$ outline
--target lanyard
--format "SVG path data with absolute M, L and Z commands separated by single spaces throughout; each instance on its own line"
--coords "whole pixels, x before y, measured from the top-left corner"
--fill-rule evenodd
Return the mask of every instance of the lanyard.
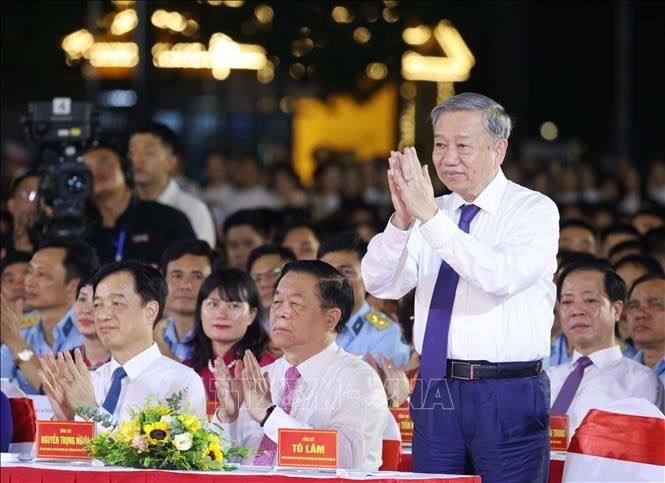
M 124 245 L 125 245 L 127 232 L 125 228 L 122 228 L 119 234 L 117 241 L 109 237 L 109 242 L 116 247 L 116 251 L 114 259 L 115 262 L 121 261 L 123 257 Z

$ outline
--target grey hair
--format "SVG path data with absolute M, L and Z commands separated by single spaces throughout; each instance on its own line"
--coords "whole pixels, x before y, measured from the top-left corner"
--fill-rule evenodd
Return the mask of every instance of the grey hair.
M 513 121 L 500 104 L 493 100 L 483 95 L 476 93 L 468 92 L 459 94 L 449 98 L 434 108 L 431 112 L 433 127 L 436 127 L 436 124 L 441 114 L 446 112 L 465 111 L 478 111 L 482 113 L 485 128 L 495 142 L 501 139 L 508 139 L 511 133 L 513 125 Z

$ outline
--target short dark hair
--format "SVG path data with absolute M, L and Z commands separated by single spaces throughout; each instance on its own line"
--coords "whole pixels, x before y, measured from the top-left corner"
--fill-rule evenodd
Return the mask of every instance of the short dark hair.
M 215 267 L 219 256 L 210 246 L 207 241 L 194 239 L 182 239 L 174 242 L 166 248 L 160 261 L 159 268 L 162 274 L 166 275 L 168 264 L 173 261 L 178 259 L 187 254 L 197 256 L 202 256 L 207 258 L 212 272 Z
M 648 215 L 653 216 L 658 218 L 665 223 L 665 209 L 657 206 L 651 206 L 653 207 L 644 208 L 640 209 L 631 216 L 631 220 L 635 220 L 636 217 L 643 215 Z
M 194 336 L 190 344 L 193 350 L 192 355 L 193 368 L 197 372 L 207 366 L 209 360 L 214 358 L 211 339 L 204 332 L 202 323 L 201 310 L 203 302 L 214 290 L 218 290 L 222 298 L 227 301 L 234 301 L 247 302 L 251 309 L 257 310 L 255 316 L 241 340 L 234 345 L 235 357 L 242 358 L 244 353 L 248 348 L 258 360 L 268 347 L 268 336 L 263 327 L 263 312 L 259 292 L 254 282 L 248 274 L 238 269 L 228 268 L 213 271 L 202 284 L 198 295 L 195 316 Z
M 320 259 L 329 252 L 348 251 L 355 252 L 358 256 L 359 260 L 362 260 L 367 251 L 368 244 L 360 236 L 356 230 L 345 230 L 326 237 L 320 244 L 316 257 Z
M 106 149 L 114 153 L 118 158 L 125 183 L 130 188 L 134 188 L 133 171 L 131 163 L 127 157 L 124 149 L 116 142 L 104 139 L 96 139 L 85 147 L 83 151 L 83 154 L 96 150 L 102 149 Z
M 338 333 L 342 331 L 352 312 L 354 302 L 353 289 L 347 280 L 333 267 L 327 263 L 319 260 L 300 260 L 287 263 L 283 269 L 282 273 L 277 282 L 277 286 L 285 275 L 291 272 L 308 274 L 317 279 L 317 283 L 315 291 L 321 300 L 321 307 L 325 309 L 339 308 L 341 312 L 341 317 L 335 328 Z
M 652 272 L 643 275 L 639 277 L 633 282 L 632 286 L 629 291 L 627 297 L 629 300 L 631 296 L 636 287 L 640 284 L 654 280 L 665 280 L 665 275 L 663 272 L 657 273 Z
M 223 225 L 223 233 L 225 237 L 231 228 L 238 226 L 246 225 L 250 226 L 266 240 L 271 240 L 275 224 L 276 214 L 273 210 L 267 209 L 243 209 L 235 212 L 226 219 Z
M 627 250 L 638 249 L 641 253 L 642 249 L 642 242 L 639 240 L 628 240 L 615 245 L 609 252 L 607 258 L 611 260 L 615 256 L 620 253 Z
M 12 181 L 10 189 L 10 197 L 14 197 L 19 186 L 24 180 L 31 177 L 35 177 L 41 179 L 40 173 L 36 169 L 32 169 L 17 177 Z
M 623 222 L 619 222 L 611 225 L 601 231 L 600 235 L 600 239 L 603 244 L 608 236 L 612 234 L 619 234 L 619 233 L 635 235 L 636 239 L 640 239 L 640 235 L 636 228 L 631 224 Z
M 649 273 L 654 273 L 658 274 L 663 273 L 663 269 L 658 261 L 652 257 L 638 254 L 634 254 L 632 255 L 628 255 L 618 260 L 614 266 L 614 269 L 618 271 L 622 267 L 626 265 L 635 265 L 639 266 L 643 268 Z
M 274 238 L 276 244 L 282 244 L 290 231 L 299 228 L 304 228 L 308 229 L 313 233 L 317 240 L 321 240 L 321 232 L 320 228 L 308 219 L 298 218 L 291 219 L 281 226 L 277 231 Z
M 100 265 L 99 259 L 95 249 L 87 243 L 72 237 L 62 237 L 56 238 L 48 239 L 41 243 L 37 251 L 48 248 L 60 248 L 65 250 L 65 256 L 62 262 L 66 272 L 65 282 L 68 282 L 74 278 L 81 278 L 98 269 Z
M 82 288 L 89 285 L 92 286 L 94 278 L 96 272 L 93 272 L 81 278 L 76 290 L 76 297 L 78 300 L 78 297 Z
M 278 255 L 285 263 L 296 260 L 294 253 L 289 248 L 273 244 L 264 244 L 252 250 L 248 256 L 247 267 L 247 273 L 249 273 L 254 263 L 261 257 L 269 255 Z
M 29 263 L 32 258 L 32 254 L 28 252 L 20 251 L 15 251 L 7 254 L 0 262 L 0 274 L 4 273 L 5 269 L 14 264 L 21 263 Z
M 642 239 L 643 241 L 643 251 L 648 255 L 652 255 L 665 254 L 665 226 L 660 226 L 651 229 L 644 234 Z
M 144 305 L 151 301 L 157 301 L 159 306 L 158 314 L 153 323 L 154 324 L 162 318 L 163 312 L 168 291 L 168 285 L 163 275 L 157 269 L 138 260 L 124 260 L 105 265 L 96 273 L 92 281 L 93 291 L 96 291 L 97 286 L 101 281 L 111 275 L 122 272 L 127 272 L 132 276 L 135 286 L 135 290 L 141 299 L 142 304 Z
M 597 272 L 604 275 L 604 288 L 608 297 L 611 302 L 619 301 L 624 301 L 626 297 L 626 284 L 612 268 L 609 264 L 601 260 L 582 260 L 566 265 L 562 272 L 557 280 L 557 300 L 560 300 L 563 283 L 570 274 L 580 272 Z
M 169 149 L 175 154 L 179 152 L 180 146 L 178 135 L 170 128 L 162 123 L 151 121 L 134 130 L 131 135 L 145 133 L 151 134 L 160 139 L 161 143 Z
M 574 227 L 575 228 L 581 228 L 585 229 L 591 233 L 595 238 L 597 234 L 596 231 L 592 225 L 585 221 L 580 219 L 574 218 L 569 218 L 571 219 L 562 220 L 559 227 L 560 231 L 566 228 Z

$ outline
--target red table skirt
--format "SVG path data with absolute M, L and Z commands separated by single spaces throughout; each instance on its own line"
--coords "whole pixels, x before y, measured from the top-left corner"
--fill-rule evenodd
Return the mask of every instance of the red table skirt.
M 359 481 L 339 477 L 335 478 L 318 479 L 303 477 L 282 476 L 277 474 L 261 475 L 208 474 L 187 474 L 156 470 L 138 471 L 82 471 L 77 471 L 36 468 L 3 466 L 0 470 L 0 483 L 187 483 L 191 482 L 206 483 L 217 483 L 221 482 L 236 483 L 285 483 L 302 482 L 337 483 Z M 429 483 L 481 483 L 480 477 L 446 477 L 418 480 L 401 478 L 391 476 L 384 479 L 373 479 L 369 481 L 381 483 L 407 483 L 417 481 L 421 481 Z

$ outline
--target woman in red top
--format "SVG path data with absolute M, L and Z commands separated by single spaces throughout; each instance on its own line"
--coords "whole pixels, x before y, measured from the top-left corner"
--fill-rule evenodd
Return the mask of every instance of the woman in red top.
M 260 297 L 256 285 L 249 275 L 238 269 L 215 270 L 202 284 L 198 296 L 195 321 L 192 358 L 184 363 L 192 367 L 201 376 L 209 400 L 216 400 L 216 388 L 211 368 L 215 359 L 221 358 L 230 370 L 233 377 L 235 361 L 242 358 L 247 349 L 251 350 L 261 366 L 269 365 L 277 358 L 267 350 L 268 336 L 262 326 L 262 309 Z

